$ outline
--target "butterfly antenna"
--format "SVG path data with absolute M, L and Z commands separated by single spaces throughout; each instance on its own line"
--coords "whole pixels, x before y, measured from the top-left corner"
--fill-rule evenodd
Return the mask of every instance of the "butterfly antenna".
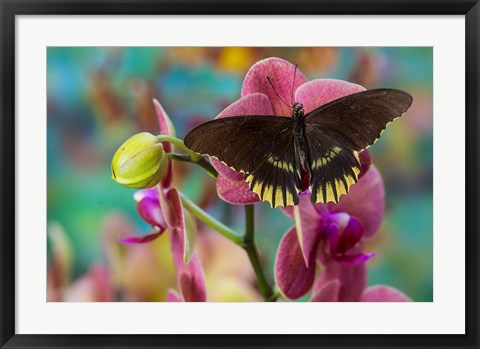
M 267 75 L 267 79 L 274 91 L 277 96 L 284 104 L 290 108 L 292 108 L 294 107 L 290 105 L 283 100 L 278 93 L 274 87 L 273 83 L 272 83 L 270 78 Z
M 295 103 L 294 96 L 295 85 L 296 75 L 298 65 L 296 64 L 295 63 L 294 75 L 292 87 L 292 91 L 291 96 L 292 106 Z

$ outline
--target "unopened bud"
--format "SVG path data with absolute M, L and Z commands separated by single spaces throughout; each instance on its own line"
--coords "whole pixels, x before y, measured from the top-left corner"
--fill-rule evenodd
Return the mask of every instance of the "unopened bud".
M 158 142 L 155 136 L 147 132 L 143 132 L 133 136 L 122 144 L 115 154 L 112 160 L 112 179 L 118 183 L 126 187 L 140 189 L 153 187 L 161 181 L 166 171 L 168 163 L 162 144 Z

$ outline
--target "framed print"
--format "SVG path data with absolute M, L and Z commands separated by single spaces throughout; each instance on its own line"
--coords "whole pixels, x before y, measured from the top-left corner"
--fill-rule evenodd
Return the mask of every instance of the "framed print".
M 32 347 L 346 347 L 426 347 L 478 348 L 478 99 L 479 2 L 475 1 L 416 3 L 407 2 L 345 3 L 318 1 L 303 3 L 163 2 L 96 2 L 2 1 L 2 121 L 1 348 Z

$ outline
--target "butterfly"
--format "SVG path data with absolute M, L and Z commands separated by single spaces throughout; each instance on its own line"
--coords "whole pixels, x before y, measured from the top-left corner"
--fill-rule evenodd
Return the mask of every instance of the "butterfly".
M 234 170 L 243 173 L 251 191 L 256 192 L 262 201 L 268 201 L 272 207 L 297 205 L 299 201 L 298 193 L 305 189 L 305 177 L 311 194 L 311 202 L 316 203 L 338 202 L 341 195 L 348 193 L 350 186 L 357 182 L 361 168 L 358 153 L 374 144 L 388 124 L 405 113 L 413 101 L 412 96 L 406 92 L 395 89 L 373 89 L 352 94 L 329 102 L 306 114 L 301 103 L 293 103 L 291 117 L 264 115 L 247 115 L 228 117 L 209 121 L 195 128 L 187 134 L 184 140 L 185 145 L 196 152 L 216 158 Z

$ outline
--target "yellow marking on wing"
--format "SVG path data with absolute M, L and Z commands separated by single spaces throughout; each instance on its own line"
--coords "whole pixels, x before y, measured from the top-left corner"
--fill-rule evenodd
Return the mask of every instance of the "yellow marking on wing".
M 267 161 L 274 166 L 288 172 L 293 172 L 293 165 L 289 163 L 278 160 L 275 160 L 271 155 L 268 159 L 267 157 Z
M 327 183 L 326 186 L 326 202 L 331 202 L 331 201 L 335 202 L 335 197 L 333 191 L 333 187 L 331 183 Z M 320 191 L 321 196 L 321 200 L 323 200 L 323 190 Z M 318 192 L 317 194 L 317 201 L 318 199 Z
M 282 187 L 279 186 L 274 189 L 272 185 L 265 185 L 263 196 L 263 198 L 261 194 L 263 182 L 257 181 L 251 190 L 251 191 L 255 192 L 259 196 L 262 201 L 268 201 L 273 209 L 274 208 L 279 206 L 283 206 L 283 196 Z M 284 206 L 294 205 L 294 197 L 292 193 L 290 193 L 285 187 L 286 193 L 286 205 Z M 248 174 L 245 179 L 250 185 L 255 177 L 251 174 Z M 275 198 L 275 206 L 273 206 L 273 195 Z
M 345 175 L 344 178 L 348 188 L 349 189 L 345 188 L 345 185 L 341 178 L 336 178 L 333 183 L 326 183 L 326 202 L 335 202 L 335 197 L 333 189 L 334 184 L 336 191 L 338 200 L 340 200 L 340 196 L 348 194 L 352 185 L 356 183 L 356 179 L 350 175 Z M 324 203 L 323 198 L 323 188 L 319 187 L 316 193 L 316 203 Z M 357 167 L 351 168 L 357 178 L 360 171 Z
M 317 169 L 321 167 L 323 167 L 330 163 L 338 154 L 342 149 L 340 147 L 336 146 L 335 146 L 327 155 L 315 160 L 312 165 L 312 168 L 316 170 Z
M 361 163 L 360 160 L 358 152 L 354 151 L 353 152 L 353 153 L 355 157 L 359 164 Z M 356 169 L 358 168 L 354 168 L 354 172 L 355 170 Z

